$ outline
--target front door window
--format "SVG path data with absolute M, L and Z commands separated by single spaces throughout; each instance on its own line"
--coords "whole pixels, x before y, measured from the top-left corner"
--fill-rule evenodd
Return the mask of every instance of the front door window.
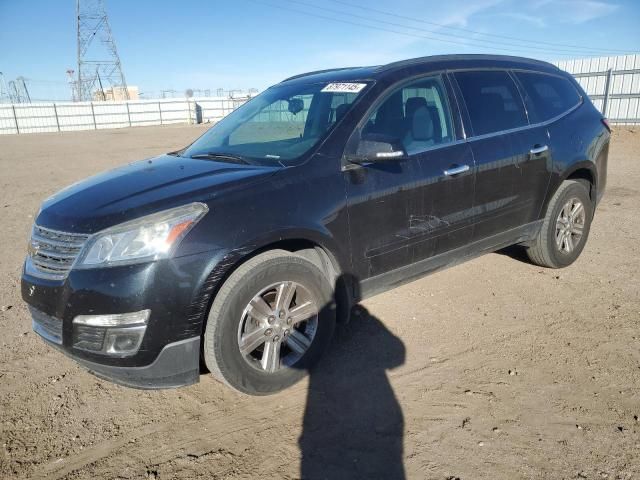
M 421 79 L 399 88 L 388 96 L 370 116 L 364 128 L 364 134 L 370 133 L 381 134 L 401 143 L 409 155 L 415 154 L 433 147 L 453 140 L 453 132 L 451 126 L 451 117 L 447 102 L 444 88 L 439 77 L 430 77 Z

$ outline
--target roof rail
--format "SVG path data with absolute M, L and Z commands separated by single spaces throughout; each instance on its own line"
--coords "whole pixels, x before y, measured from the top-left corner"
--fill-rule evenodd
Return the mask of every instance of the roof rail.
M 292 76 L 284 79 L 280 83 L 295 79 L 313 75 L 318 74 L 348 70 L 353 69 L 364 68 L 368 67 L 342 67 L 340 68 L 336 68 L 326 69 L 308 72 Z
M 527 63 L 549 67 L 559 68 L 549 62 L 523 57 L 504 55 L 476 54 L 450 54 L 448 55 L 443 55 L 427 56 L 393 62 L 388 64 L 379 66 L 376 71 L 383 71 L 424 63 L 451 60 L 498 60 Z

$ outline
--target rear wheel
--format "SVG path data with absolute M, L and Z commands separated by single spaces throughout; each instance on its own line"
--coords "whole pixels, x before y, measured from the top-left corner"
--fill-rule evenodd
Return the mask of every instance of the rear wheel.
M 335 324 L 335 311 L 331 286 L 322 271 L 309 260 L 284 251 L 273 251 L 254 257 L 238 268 L 223 285 L 214 301 L 209 314 L 205 331 L 204 348 L 205 362 L 214 377 L 235 389 L 253 395 L 263 395 L 273 393 L 288 387 L 304 376 L 309 368 L 318 360 L 330 341 Z
M 569 180 L 562 183 L 550 201 L 543 224 L 532 246 L 527 249 L 527 254 L 532 262 L 541 266 L 552 268 L 561 268 L 569 265 L 575 261 L 581 253 L 587 240 L 593 215 L 593 206 L 587 187 L 580 181 Z

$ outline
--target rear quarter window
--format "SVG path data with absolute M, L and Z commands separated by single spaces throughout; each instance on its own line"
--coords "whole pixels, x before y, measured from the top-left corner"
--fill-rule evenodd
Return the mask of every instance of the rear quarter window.
M 523 104 L 516 85 L 507 72 L 499 70 L 491 71 L 470 71 L 458 72 L 454 74 L 461 91 L 470 119 L 474 135 L 483 135 L 525 126 L 528 124 Z
M 562 114 L 579 104 L 581 98 L 578 92 L 568 79 L 558 76 L 539 73 L 527 72 L 516 72 L 516 75 L 524 90 L 524 95 L 525 101 L 531 122 L 536 123 L 546 121 Z

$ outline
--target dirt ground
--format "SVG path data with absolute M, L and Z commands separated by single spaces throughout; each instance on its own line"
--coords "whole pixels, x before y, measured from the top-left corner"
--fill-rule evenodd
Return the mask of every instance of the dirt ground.
M 202 126 L 168 126 L 91 132 L 0 136 L 0 371 L 0 478 L 92 479 L 97 478 L 204 478 L 213 479 L 286 478 L 358 478 L 473 479 L 486 478 L 640 479 L 640 131 L 617 127 L 610 154 L 608 190 L 598 210 L 585 251 L 575 264 L 564 270 L 546 270 L 527 263 L 514 250 L 491 254 L 364 301 L 357 320 L 340 330 L 327 357 L 304 383 L 266 399 L 238 395 L 204 375 L 197 386 L 158 392 L 132 390 L 101 381 L 46 345 L 31 330 L 29 314 L 20 298 L 19 277 L 33 215 L 42 200 L 65 185 L 102 170 L 183 146 L 204 131 Z

